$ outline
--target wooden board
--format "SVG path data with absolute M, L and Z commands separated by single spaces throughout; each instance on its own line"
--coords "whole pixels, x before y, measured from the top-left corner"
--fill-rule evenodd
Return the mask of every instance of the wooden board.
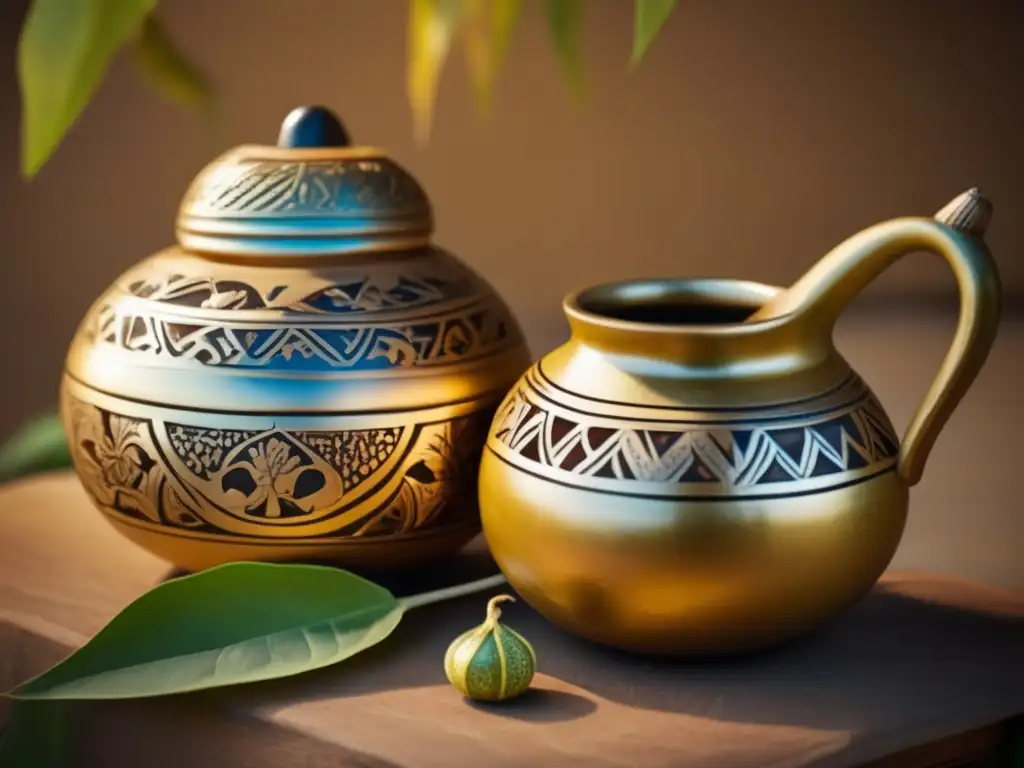
M 900 572 L 888 574 L 868 598 L 825 631 L 777 652 L 731 662 L 675 664 L 631 657 L 595 647 L 559 631 L 521 603 L 508 606 L 504 618 L 533 642 L 540 661 L 535 693 L 503 707 L 467 704 L 445 681 L 441 661 L 449 640 L 479 622 L 486 594 L 413 611 L 387 642 L 340 666 L 292 680 L 164 700 L 80 705 L 79 765 L 226 766 L 438 766 L 546 766 L 790 768 L 855 766 L 923 744 L 986 727 L 1024 711 L 1024 594 L 949 578 Z M 169 574 L 167 566 L 122 540 L 91 507 L 73 476 L 58 474 L 0 488 L 0 687 L 7 688 L 58 660 L 103 626 L 121 607 Z M 416 591 L 494 571 L 494 567 L 478 541 L 451 567 L 393 586 L 397 592 Z

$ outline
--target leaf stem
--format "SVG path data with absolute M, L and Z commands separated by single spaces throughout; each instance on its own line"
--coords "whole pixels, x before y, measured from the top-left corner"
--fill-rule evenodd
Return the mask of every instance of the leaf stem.
M 415 595 L 401 598 L 399 600 L 405 610 L 419 607 L 487 590 L 507 583 L 503 574 L 496 575 L 470 582 Z

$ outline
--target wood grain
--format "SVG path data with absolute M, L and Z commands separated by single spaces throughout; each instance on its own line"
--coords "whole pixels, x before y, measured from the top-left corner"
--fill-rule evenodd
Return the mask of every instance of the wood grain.
M 391 639 L 343 665 L 299 678 L 199 695 L 76 707 L 81 728 L 76 765 L 230 766 L 482 766 L 534 766 L 791 768 L 852 766 L 994 724 L 1024 711 L 1024 593 L 947 577 L 898 572 L 887 574 L 870 596 L 831 626 L 803 642 L 766 654 L 716 663 L 674 663 L 626 656 L 587 644 L 557 630 L 521 602 L 504 611 L 507 622 L 531 640 L 540 660 L 535 692 L 506 706 L 477 706 L 466 702 L 445 682 L 441 661 L 449 640 L 479 622 L 486 594 L 412 611 Z M 90 506 L 73 476 L 56 474 L 0 488 L 0 684 L 6 688 L 46 668 L 103 626 L 120 608 L 170 573 L 165 565 L 122 540 Z M 397 593 L 412 592 L 490 572 L 495 568 L 478 541 L 448 567 L 391 584 Z

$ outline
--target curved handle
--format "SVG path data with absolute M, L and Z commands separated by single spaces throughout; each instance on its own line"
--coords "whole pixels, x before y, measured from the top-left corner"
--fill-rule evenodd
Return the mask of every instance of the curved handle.
M 802 322 L 829 333 L 847 303 L 904 254 L 921 250 L 931 251 L 943 257 L 955 275 L 960 295 L 960 310 L 957 328 L 950 348 L 927 394 L 910 422 L 900 448 L 898 472 L 909 486 L 917 483 L 937 437 L 982 367 L 994 342 L 1001 313 L 1001 286 L 997 267 L 982 238 L 991 215 L 991 205 L 975 188 L 953 200 L 933 218 L 902 218 L 879 224 L 851 237 L 830 252 L 784 294 L 750 318 L 750 322 L 793 313 Z

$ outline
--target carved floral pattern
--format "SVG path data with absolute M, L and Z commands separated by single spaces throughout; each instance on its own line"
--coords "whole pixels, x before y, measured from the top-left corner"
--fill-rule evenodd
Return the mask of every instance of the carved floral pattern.
M 491 411 L 476 417 L 447 422 L 427 441 L 421 459 L 407 470 L 397 497 L 385 508 L 382 514 L 372 517 L 353 532 L 354 536 L 390 535 L 412 531 L 433 524 L 446 509 L 458 509 L 465 515 L 475 508 L 476 482 L 480 458 L 480 447 L 484 444 Z
M 297 491 L 297 482 L 301 469 L 299 456 L 292 454 L 287 444 L 275 438 L 270 438 L 268 442 L 258 444 L 248 449 L 252 462 L 253 470 L 251 474 L 255 487 L 245 500 L 246 511 L 250 514 L 261 507 L 266 518 L 277 518 L 282 516 L 282 502 L 297 507 L 300 514 L 309 510 L 303 509 Z M 228 488 L 226 493 L 237 494 L 241 492 L 233 488 Z
M 150 420 L 116 414 L 65 394 L 64 405 L 75 466 L 87 491 L 99 507 L 116 514 L 174 528 L 185 528 L 229 536 L 235 535 L 210 521 L 209 511 L 228 514 L 248 523 L 275 526 L 268 534 L 280 539 L 280 522 L 327 521 L 323 536 L 358 538 L 395 535 L 472 521 L 476 514 L 476 475 L 479 453 L 494 408 L 442 423 L 341 432 L 287 431 L 271 427 L 262 431 L 223 430 L 167 423 L 160 428 Z M 329 519 L 353 509 L 361 510 L 350 523 L 331 526 Z M 398 485 L 388 481 L 400 473 Z M 397 454 L 399 441 L 407 447 Z

